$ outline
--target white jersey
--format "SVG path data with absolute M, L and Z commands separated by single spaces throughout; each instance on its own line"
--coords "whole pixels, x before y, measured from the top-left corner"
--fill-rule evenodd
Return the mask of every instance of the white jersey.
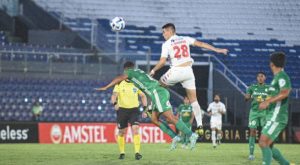
M 222 123 L 222 114 L 219 112 L 226 112 L 226 110 L 225 105 L 221 102 L 215 103 L 217 102 L 214 102 L 210 103 L 208 108 L 207 111 L 210 112 L 211 112 L 211 118 L 210 122 L 213 123 Z
M 190 45 L 193 45 L 196 40 L 196 39 L 189 37 L 180 36 L 174 35 L 163 44 L 162 47 L 161 57 L 170 58 L 171 66 L 177 66 L 186 62 L 190 62 L 189 61 L 193 62 L 193 59 L 191 58 L 190 49 Z

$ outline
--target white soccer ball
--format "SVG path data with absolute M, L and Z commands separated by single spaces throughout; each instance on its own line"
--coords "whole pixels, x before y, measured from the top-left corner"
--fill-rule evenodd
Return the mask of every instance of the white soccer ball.
M 125 22 L 123 18 L 121 17 L 116 17 L 114 18 L 110 21 L 110 25 L 113 31 L 120 31 L 125 28 Z

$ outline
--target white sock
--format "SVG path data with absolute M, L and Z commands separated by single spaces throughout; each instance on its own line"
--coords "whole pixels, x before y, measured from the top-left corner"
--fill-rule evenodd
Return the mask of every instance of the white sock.
M 192 106 L 195 117 L 197 123 L 197 127 L 201 126 L 202 128 L 202 115 L 201 108 L 198 102 L 199 101 L 194 101 L 196 102 L 191 103 L 191 107 Z
M 212 131 L 211 137 L 213 145 L 216 145 L 216 131 Z
M 217 140 L 221 140 L 222 138 L 221 134 L 219 132 L 217 135 Z

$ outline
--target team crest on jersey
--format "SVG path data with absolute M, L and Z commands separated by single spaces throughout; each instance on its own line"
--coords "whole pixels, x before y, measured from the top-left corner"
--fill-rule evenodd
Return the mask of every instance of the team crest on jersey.
M 279 86 L 282 87 L 286 84 L 286 81 L 283 79 L 279 79 Z
M 133 92 L 136 93 L 137 92 L 137 88 L 133 88 Z

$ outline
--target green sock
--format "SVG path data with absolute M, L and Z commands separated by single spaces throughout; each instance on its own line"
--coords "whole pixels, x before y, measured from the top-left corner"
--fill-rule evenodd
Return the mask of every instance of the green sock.
M 265 148 L 261 148 L 263 157 L 263 165 L 270 165 L 271 164 L 272 156 L 272 149 L 271 151 L 270 147 L 263 147 Z
M 161 120 L 159 127 L 163 132 L 167 134 L 172 138 L 173 138 L 177 135 L 168 125 L 168 124 L 162 121 Z
M 281 153 L 277 148 L 273 147 L 272 150 L 273 158 L 281 165 L 289 165 L 290 163 L 285 159 Z
M 249 139 L 249 147 L 250 155 L 253 155 L 254 154 L 255 144 L 255 137 L 250 136 Z
M 188 136 L 186 134 L 185 136 L 185 144 L 187 145 L 190 141 Z
M 189 137 L 192 135 L 192 132 L 189 128 L 188 130 L 188 126 L 187 128 L 183 121 L 179 120 L 178 121 L 176 124 L 176 128 L 181 131 L 186 135 Z

